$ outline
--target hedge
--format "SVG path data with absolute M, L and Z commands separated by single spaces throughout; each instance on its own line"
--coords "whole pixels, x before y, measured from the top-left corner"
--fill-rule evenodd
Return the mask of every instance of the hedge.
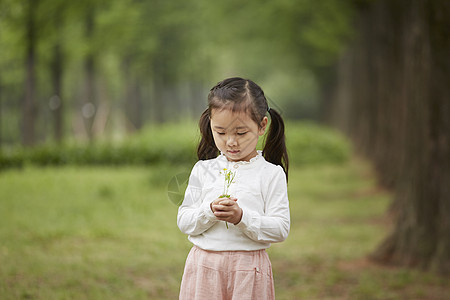
M 151 165 L 163 163 L 174 164 L 193 164 L 196 160 L 196 146 L 199 139 L 198 131 L 194 123 L 169 124 L 149 127 L 136 134 L 115 142 L 108 140 L 91 143 L 64 143 L 59 145 L 51 143 L 44 144 L 31 148 L 13 147 L 0 150 L 0 169 L 15 168 L 29 164 L 41 166 L 61 165 Z M 339 163 L 344 163 L 350 158 L 350 147 L 348 141 L 339 133 L 329 128 L 312 123 L 288 122 L 286 126 L 286 138 L 291 165 L 305 165 Z

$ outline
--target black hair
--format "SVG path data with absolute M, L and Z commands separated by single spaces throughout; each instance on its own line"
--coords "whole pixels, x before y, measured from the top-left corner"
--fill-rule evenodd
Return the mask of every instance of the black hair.
M 217 157 L 219 153 L 214 141 L 210 123 L 211 111 L 214 109 L 229 109 L 234 112 L 246 111 L 259 126 L 268 112 L 271 120 L 269 129 L 264 142 L 263 155 L 266 160 L 282 167 L 287 177 L 288 173 L 289 164 L 287 151 L 285 143 L 285 129 L 283 120 L 280 114 L 274 109 L 269 107 L 268 103 L 263 91 L 257 84 L 250 80 L 237 77 L 232 77 L 219 82 L 211 89 L 208 95 L 208 107 L 202 114 L 200 118 L 199 124 L 201 136 L 197 151 L 198 159 L 203 160 Z

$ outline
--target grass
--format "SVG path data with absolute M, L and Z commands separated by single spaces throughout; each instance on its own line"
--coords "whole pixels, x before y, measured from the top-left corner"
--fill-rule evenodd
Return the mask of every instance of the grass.
M 186 256 L 191 246 L 176 225 L 177 206 L 167 199 L 167 186 L 172 176 L 189 171 L 189 167 L 162 166 L 156 167 L 60 167 L 12 169 L 0 173 L 0 299 L 176 299 Z M 292 222 L 290 237 L 283 243 L 272 245 L 269 251 L 274 270 L 277 299 L 444 299 L 450 292 L 447 280 L 429 273 L 374 265 L 365 258 L 386 234 L 389 226 L 384 214 L 390 200 L 390 195 L 377 187 L 369 168 L 363 163 L 354 160 L 345 165 L 292 168 L 289 188 Z

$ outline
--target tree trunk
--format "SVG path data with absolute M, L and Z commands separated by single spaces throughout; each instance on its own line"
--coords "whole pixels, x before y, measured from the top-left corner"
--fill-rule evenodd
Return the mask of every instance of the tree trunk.
M 430 164 L 428 180 L 430 184 L 429 190 L 432 194 L 428 196 L 438 198 L 437 209 L 440 217 L 437 232 L 437 241 L 436 250 L 431 262 L 433 268 L 443 272 L 449 273 L 450 267 L 449 255 L 450 251 L 450 156 L 450 72 L 450 60 L 448 57 L 450 49 L 450 3 L 447 1 L 430 1 L 429 8 L 427 12 L 430 20 L 429 28 L 430 50 L 433 54 L 431 64 L 433 71 L 433 77 L 430 83 L 429 89 L 430 93 L 429 101 L 431 125 L 430 132 Z
M 371 256 L 376 261 L 435 270 L 444 273 L 450 273 L 450 174 L 450 105 L 449 101 L 450 71 L 448 55 L 450 51 L 449 37 L 450 21 L 450 2 L 443 0 L 428 0 L 398 1 L 380 0 L 371 4 L 366 11 L 361 11 L 360 36 L 341 61 L 338 84 L 332 103 L 334 113 L 343 113 L 349 120 L 336 122 L 340 117 L 334 115 L 331 119 L 350 135 L 360 152 L 372 161 L 382 184 L 394 191 L 394 215 L 395 219 L 393 231 Z
M 144 122 L 143 117 L 143 112 L 144 108 L 142 100 L 141 89 L 139 82 L 132 73 L 131 68 L 131 57 L 125 57 L 123 67 L 124 72 L 126 85 L 125 90 L 124 108 L 129 126 L 126 127 L 131 130 L 140 130 L 142 127 Z
M 85 128 L 89 141 L 93 140 L 94 136 L 92 128 L 95 117 L 97 106 L 96 92 L 95 67 L 95 61 L 94 50 L 90 47 L 84 61 L 84 73 L 85 78 L 84 89 L 84 96 L 82 100 L 82 106 L 81 110 Z M 92 45 L 94 29 L 95 16 L 93 8 L 87 12 L 85 23 L 85 34 L 87 42 L 90 46 Z
M 162 123 L 167 121 L 167 109 L 168 103 L 165 101 L 170 101 L 167 96 L 168 91 L 169 87 L 162 78 L 157 78 L 161 76 L 159 73 L 153 81 L 154 82 L 153 86 L 152 103 L 151 101 L 152 107 L 152 118 L 154 122 L 158 123 Z
M 2 105 L 3 101 L 2 102 L 3 89 L 1 79 L 0 82 L 0 153 L 3 145 L 2 124 L 3 126 L 2 121 L 3 117 L 2 116 L 3 109 Z
M 22 106 L 22 113 L 21 132 L 23 145 L 30 146 L 36 143 L 36 133 L 35 128 L 37 116 L 36 84 L 35 71 L 36 49 L 37 38 L 36 11 L 39 1 L 37 0 L 29 0 L 28 2 L 26 16 L 26 32 L 25 73 L 26 75 L 24 93 L 25 91 L 24 100 Z
M 63 110 L 62 82 L 63 68 L 63 60 L 62 47 L 59 38 L 53 47 L 52 70 L 52 78 L 54 95 L 53 95 L 50 103 L 50 107 L 52 111 L 53 115 L 53 130 L 54 138 L 57 142 L 61 142 L 63 138 L 64 129 Z M 59 36 L 62 33 L 58 33 Z M 59 31 L 61 29 L 56 29 Z M 57 24 L 58 26 L 61 24 Z

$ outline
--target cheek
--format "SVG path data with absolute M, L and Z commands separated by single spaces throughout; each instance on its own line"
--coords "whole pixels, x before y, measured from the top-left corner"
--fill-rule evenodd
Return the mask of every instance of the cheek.
M 256 134 L 252 133 L 248 133 L 248 134 L 242 137 L 241 138 L 239 141 L 240 144 L 246 144 L 257 143 L 258 139 L 258 136 Z
M 225 141 L 225 140 L 224 136 L 220 135 L 214 133 L 213 136 L 214 142 L 215 142 L 217 146 L 224 143 Z

